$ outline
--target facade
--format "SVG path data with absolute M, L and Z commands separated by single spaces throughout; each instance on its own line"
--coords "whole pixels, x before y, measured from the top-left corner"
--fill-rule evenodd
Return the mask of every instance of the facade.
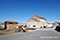
M 46 19 L 37 15 L 35 15 L 26 22 L 28 22 L 27 26 L 35 25 L 37 29 L 38 28 L 48 25 L 47 24 Z
M 18 22 L 14 21 L 6 21 L 4 22 L 5 24 L 5 29 L 7 30 L 11 30 L 15 29 L 18 25 Z
M 60 22 L 57 22 L 57 21 L 53 23 L 54 27 L 54 30 L 58 24 L 59 26 L 60 24 Z
M 57 21 L 52 24 L 55 26 L 60 25 L 60 22 L 57 22 Z

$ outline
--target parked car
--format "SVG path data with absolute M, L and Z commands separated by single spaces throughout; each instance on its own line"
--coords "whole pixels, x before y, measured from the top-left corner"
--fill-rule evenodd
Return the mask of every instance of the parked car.
M 46 25 L 46 28 L 52 28 L 54 26 L 52 25 Z
M 60 25 L 59 25 L 57 26 L 56 26 L 55 30 L 60 31 Z
M 32 25 L 27 28 L 30 29 L 35 30 L 36 28 L 36 26 L 34 25 Z

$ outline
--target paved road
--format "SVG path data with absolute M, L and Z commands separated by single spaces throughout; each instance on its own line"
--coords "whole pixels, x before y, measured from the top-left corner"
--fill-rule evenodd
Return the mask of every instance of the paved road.
M 49 30 L 39 30 L 32 32 L 20 33 L 12 34 L 12 35 L 0 36 L 0 40 L 60 40 L 60 34 L 55 31 Z

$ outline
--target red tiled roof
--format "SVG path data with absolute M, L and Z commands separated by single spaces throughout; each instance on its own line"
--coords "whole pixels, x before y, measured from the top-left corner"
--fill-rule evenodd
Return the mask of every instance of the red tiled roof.
M 35 21 L 39 22 L 40 21 L 35 18 L 30 18 L 28 21 L 31 19 L 35 20 Z
M 13 23 L 17 23 L 19 22 L 13 21 L 6 21 L 4 22 Z
M 60 22 L 55 22 L 52 24 L 59 23 L 60 23 Z
M 55 23 L 60 24 L 60 22 L 57 22 L 57 21 L 52 24 L 55 25 L 57 24 Z
M 34 20 L 39 22 L 40 21 L 35 18 L 31 18 L 33 19 L 34 19 Z
M 56 23 L 60 23 L 60 22 L 56 22 Z
M 39 18 L 46 20 L 46 19 L 37 15 L 34 16 L 37 16 Z
M 33 17 L 34 18 L 30 18 L 28 21 L 31 19 L 32 19 L 39 22 L 39 20 Z M 36 16 L 39 18 L 46 20 L 46 19 L 37 15 L 33 15 Z

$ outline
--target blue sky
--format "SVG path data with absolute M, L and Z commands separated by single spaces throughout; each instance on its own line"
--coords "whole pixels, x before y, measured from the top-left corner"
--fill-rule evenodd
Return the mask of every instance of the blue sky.
M 3 22 L 6 20 L 15 21 L 19 22 L 20 23 L 27 23 L 27 22 L 30 18 L 34 16 L 34 14 L 38 14 L 40 16 L 45 18 L 45 20 L 46 18 L 48 23 L 52 23 L 56 21 L 60 21 L 60 0 L 0 0 L 0 21 Z

